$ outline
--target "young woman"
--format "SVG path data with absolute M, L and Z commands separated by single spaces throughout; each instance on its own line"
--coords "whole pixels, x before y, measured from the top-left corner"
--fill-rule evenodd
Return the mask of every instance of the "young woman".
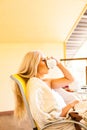
M 60 93 L 56 92 L 55 89 L 61 88 L 68 85 L 73 81 L 73 78 L 70 72 L 56 59 L 52 57 L 53 58 L 47 58 L 44 54 L 39 51 L 29 51 L 25 56 L 21 65 L 19 69 L 18 74 L 26 80 L 27 93 L 27 97 L 30 107 L 31 112 L 34 119 L 38 126 L 41 128 L 47 124 L 61 119 L 59 118 L 65 118 L 70 109 L 74 107 L 78 102 L 78 100 L 74 100 L 68 104 L 67 105 Z M 61 70 L 64 76 L 60 78 L 50 79 L 52 78 L 45 78 L 45 75 L 47 75 L 49 71 L 48 60 L 51 60 L 49 59 L 54 59 L 57 67 Z M 19 117 L 17 118 L 22 118 L 23 115 L 24 117 L 25 110 L 23 100 L 17 85 L 16 83 L 15 91 L 16 99 L 16 103 L 15 114 Z M 56 129 L 61 129 L 65 130 L 69 128 L 69 130 L 75 130 L 74 125 L 67 123 L 67 124 L 63 126 L 63 124 L 58 125 L 54 126 L 53 130 Z M 50 129 L 52 130 L 52 128 Z

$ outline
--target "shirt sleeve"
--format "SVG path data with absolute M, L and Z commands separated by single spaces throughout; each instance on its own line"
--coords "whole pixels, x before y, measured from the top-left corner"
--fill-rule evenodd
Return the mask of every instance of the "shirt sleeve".
M 32 115 L 34 119 L 38 122 L 42 124 L 44 124 L 55 121 L 56 119 L 57 121 L 59 117 L 62 111 L 62 110 L 59 106 L 55 99 L 55 98 L 52 93 L 51 89 L 42 82 L 40 82 L 37 80 L 30 80 L 32 81 L 28 82 L 27 87 L 29 88 L 28 93 L 29 97 L 28 95 L 28 99 Z M 42 123 L 43 122 L 45 123 Z

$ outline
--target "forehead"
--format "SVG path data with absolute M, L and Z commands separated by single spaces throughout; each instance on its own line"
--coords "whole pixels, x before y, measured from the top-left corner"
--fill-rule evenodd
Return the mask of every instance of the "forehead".
M 46 55 L 44 53 L 40 53 L 41 59 L 46 58 Z

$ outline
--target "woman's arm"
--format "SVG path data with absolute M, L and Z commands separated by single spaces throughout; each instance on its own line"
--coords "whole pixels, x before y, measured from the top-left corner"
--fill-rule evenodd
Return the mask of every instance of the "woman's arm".
M 57 66 L 62 72 L 64 76 L 65 77 L 53 79 L 51 81 L 51 87 L 54 88 L 63 87 L 67 85 L 73 81 L 74 80 L 72 75 L 71 74 L 68 70 L 69 69 L 67 69 L 59 62 L 57 62 Z
M 77 100 L 73 101 L 73 102 L 69 104 L 65 107 L 62 109 L 62 112 L 60 116 L 65 117 L 68 111 L 76 105 L 74 104 L 80 103 L 78 102 L 80 101 Z

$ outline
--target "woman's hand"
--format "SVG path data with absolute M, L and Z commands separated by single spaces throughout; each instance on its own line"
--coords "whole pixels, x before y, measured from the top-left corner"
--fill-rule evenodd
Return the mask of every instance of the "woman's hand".
M 62 112 L 60 116 L 65 117 L 63 116 L 67 116 L 66 115 L 70 109 L 74 107 L 77 103 L 80 103 L 78 102 L 80 101 L 77 100 L 73 101 L 73 102 L 69 104 L 65 107 L 62 109 Z

